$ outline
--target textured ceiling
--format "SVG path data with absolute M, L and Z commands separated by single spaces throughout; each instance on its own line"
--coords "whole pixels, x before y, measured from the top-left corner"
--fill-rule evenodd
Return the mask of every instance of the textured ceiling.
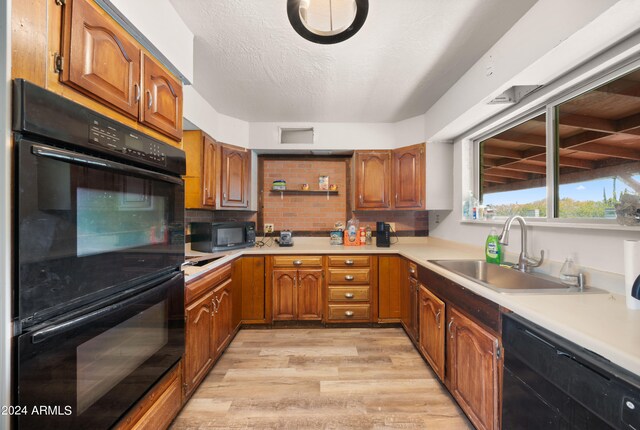
M 347 41 L 334 45 L 318 45 L 301 38 L 291 27 L 287 17 L 285 0 L 170 0 L 195 37 L 194 87 L 218 112 L 248 121 L 381 122 L 394 122 L 425 113 L 464 73 L 534 4 L 536 0 L 370 0 L 368 19 L 360 32 Z

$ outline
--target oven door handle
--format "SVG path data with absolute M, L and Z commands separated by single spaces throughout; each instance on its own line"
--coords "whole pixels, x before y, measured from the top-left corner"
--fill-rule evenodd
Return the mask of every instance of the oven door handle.
M 33 344 L 40 343 L 63 333 L 84 325 L 91 321 L 98 319 L 108 314 L 112 313 L 129 305 L 144 299 L 148 296 L 152 296 L 158 293 L 158 287 L 168 288 L 176 280 L 182 277 L 182 274 L 179 274 L 162 284 L 134 296 L 81 316 L 40 330 L 31 335 L 31 340 Z
M 171 183 L 179 185 L 183 185 L 183 181 L 179 178 L 121 163 L 116 162 L 71 151 L 39 144 L 32 144 L 31 151 L 34 155 L 53 159 L 64 162 L 78 164 L 90 167 L 109 170 L 131 175 L 140 176 Z

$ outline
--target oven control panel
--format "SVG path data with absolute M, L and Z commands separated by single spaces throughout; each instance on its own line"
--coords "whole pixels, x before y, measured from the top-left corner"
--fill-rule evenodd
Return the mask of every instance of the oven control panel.
M 167 155 L 163 149 L 164 144 L 150 140 L 150 139 L 132 132 L 122 130 L 117 124 L 98 117 L 92 117 L 89 126 L 89 142 L 122 154 L 149 162 L 164 166 L 167 164 Z

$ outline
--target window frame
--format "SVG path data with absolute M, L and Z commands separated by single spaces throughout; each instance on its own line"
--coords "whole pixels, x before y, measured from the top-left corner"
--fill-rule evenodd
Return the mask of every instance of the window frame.
M 574 224 L 578 226 L 590 224 L 599 228 L 611 228 L 637 231 L 639 228 L 635 226 L 620 226 L 615 219 L 571 218 L 559 218 L 559 181 L 559 160 L 557 140 L 557 113 L 561 104 L 601 86 L 614 81 L 634 71 L 640 71 L 640 55 L 636 55 L 620 63 L 603 71 L 599 72 L 538 104 L 522 113 L 479 134 L 468 138 L 472 146 L 472 188 L 474 195 L 481 197 L 481 185 L 480 143 L 494 136 L 519 125 L 545 112 L 546 138 L 546 171 L 547 217 L 524 217 L 530 222 L 550 225 L 555 224 L 565 226 Z M 507 217 L 496 217 L 496 220 L 503 220 Z M 462 220 L 467 223 L 476 221 Z

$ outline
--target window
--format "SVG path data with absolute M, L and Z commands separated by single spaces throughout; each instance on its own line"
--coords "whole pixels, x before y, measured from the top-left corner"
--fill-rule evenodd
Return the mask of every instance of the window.
M 619 71 L 613 79 L 600 78 L 598 86 L 592 84 L 574 96 L 566 95 L 561 99 L 540 107 L 538 113 L 510 126 L 477 141 L 479 166 L 478 187 L 482 204 L 492 208 L 495 216 L 519 215 L 536 218 L 584 220 L 640 226 L 640 69 L 636 69 L 623 75 Z M 547 166 L 547 159 L 554 159 L 553 166 Z
M 542 114 L 480 142 L 481 201 L 485 205 L 492 208 L 496 216 L 520 215 L 530 217 L 546 217 L 547 207 L 546 184 L 546 114 Z
M 640 71 L 636 71 L 578 96 L 557 106 L 556 140 L 559 171 L 557 189 L 559 218 L 618 219 L 624 224 L 637 224 L 638 195 L 640 191 Z

